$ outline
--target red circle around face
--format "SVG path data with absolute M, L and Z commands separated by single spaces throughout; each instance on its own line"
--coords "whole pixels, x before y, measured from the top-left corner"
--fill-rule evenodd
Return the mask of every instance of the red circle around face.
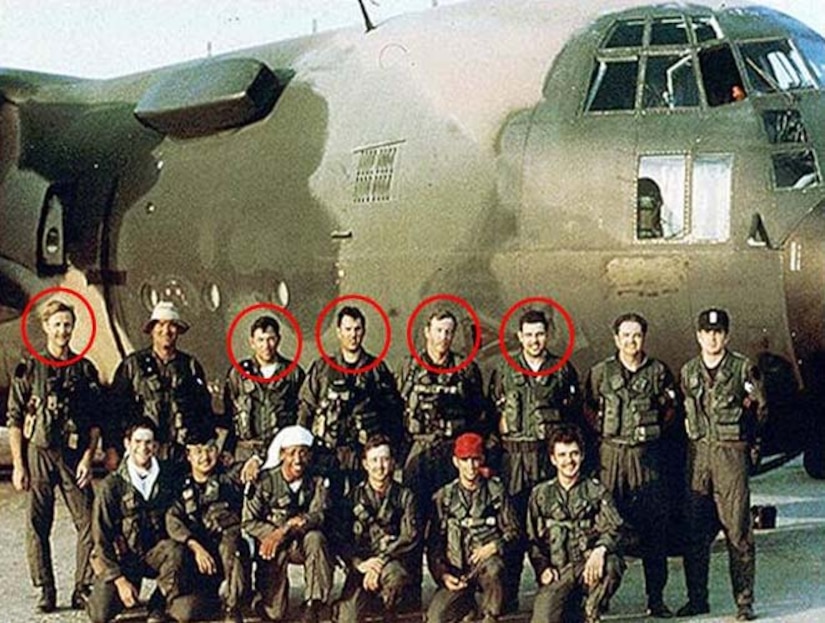
M 96 337 L 97 329 L 97 324 L 95 315 L 91 305 L 87 299 L 77 291 L 64 287 L 55 286 L 43 290 L 30 299 L 21 316 L 21 335 L 27 350 L 39 361 L 47 366 L 60 367 L 67 367 L 81 360 L 90 349 Z M 79 300 L 87 310 L 91 323 L 91 334 L 88 343 L 75 357 L 62 361 L 47 359 L 37 352 L 30 340 L 28 335 L 27 320 L 38 300 L 46 296 L 58 292 L 67 294 Z
M 247 307 L 235 316 L 229 328 L 226 338 L 226 345 L 227 353 L 233 368 L 246 379 L 261 383 L 274 383 L 284 378 L 292 372 L 298 365 L 303 345 L 303 337 L 299 324 L 293 315 L 283 307 L 272 303 L 260 302 Z M 241 367 L 233 352 L 232 341 L 235 329 L 242 318 L 252 312 L 259 309 L 265 309 L 276 312 L 287 319 L 295 332 L 297 343 L 296 353 L 291 363 L 281 372 L 268 378 L 250 374 Z
M 551 298 L 543 297 L 529 297 L 519 301 L 508 310 L 502 320 L 499 331 L 499 344 L 500 350 L 508 364 L 517 371 L 526 375 L 536 377 L 548 376 L 554 373 L 567 363 L 572 355 L 575 342 L 575 330 L 573 321 L 571 316 L 563 306 Z M 549 305 L 559 312 L 564 319 L 568 328 L 569 340 L 567 347 L 559 361 L 551 367 L 545 370 L 534 371 L 523 367 L 507 352 L 505 341 L 506 326 L 514 313 L 524 306 L 533 303 L 543 303 Z
M 360 374 L 368 372 L 378 367 L 385 358 L 389 350 L 391 342 L 391 328 L 388 315 L 378 302 L 371 298 L 360 294 L 346 294 L 338 297 L 329 302 L 320 313 L 316 321 L 315 330 L 315 336 L 316 346 L 323 360 L 334 369 L 344 374 Z M 330 356 L 326 352 L 323 347 L 321 336 L 324 321 L 327 315 L 340 303 L 349 300 L 356 300 L 367 304 L 375 309 L 381 317 L 385 330 L 385 339 L 384 346 L 373 362 L 359 368 L 349 368 L 340 365 Z
M 479 317 L 470 304 L 462 298 L 451 294 L 441 293 L 429 297 L 420 302 L 408 319 L 406 331 L 407 346 L 410 353 L 417 363 L 427 370 L 436 374 L 449 374 L 458 372 L 470 365 L 480 349 L 481 343 L 481 329 Z M 415 320 L 424 308 L 433 303 L 442 300 L 450 301 L 459 305 L 465 309 L 473 320 L 475 331 L 475 337 L 473 347 L 468 355 L 458 364 L 452 367 L 444 368 L 430 365 L 424 361 L 415 348 L 413 333 Z

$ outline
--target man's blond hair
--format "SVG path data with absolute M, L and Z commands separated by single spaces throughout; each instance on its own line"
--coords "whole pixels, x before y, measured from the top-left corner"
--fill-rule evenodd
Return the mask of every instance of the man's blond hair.
M 76 316 L 74 307 L 59 299 L 53 298 L 48 301 L 40 310 L 40 318 L 41 322 L 45 323 L 54 315 L 58 313 L 65 312 L 69 313 L 72 319 L 73 325 L 76 321 Z

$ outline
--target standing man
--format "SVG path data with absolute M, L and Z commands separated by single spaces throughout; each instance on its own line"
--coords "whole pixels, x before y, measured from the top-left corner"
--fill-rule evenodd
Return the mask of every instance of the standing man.
M 198 574 L 196 586 L 204 604 L 214 604 L 220 594 L 226 623 L 243 623 L 241 611 L 242 602 L 248 593 L 251 565 L 247 545 L 241 533 L 241 514 L 244 496 L 243 487 L 237 473 L 240 469 L 233 469 L 233 473 L 227 473 L 219 462 L 219 452 L 214 428 L 204 426 L 188 431 L 186 442 L 187 459 L 191 470 L 176 501 L 166 513 L 166 527 L 170 538 L 188 548 Z M 207 610 L 203 613 L 208 616 L 213 613 Z
M 297 421 L 299 391 L 305 377 L 303 369 L 298 365 L 285 377 L 283 372 L 293 364 L 279 353 L 278 348 L 281 339 L 280 326 L 273 316 L 260 316 L 251 325 L 249 343 L 253 353 L 252 357 L 240 361 L 239 365 L 248 375 L 274 380 L 263 382 L 244 377 L 235 367 L 231 367 L 227 375 L 224 394 L 225 413 L 233 423 L 234 434 L 228 450 L 234 450 L 235 459 L 243 463 L 241 477 L 245 483 L 254 481 L 264 460 L 266 450 L 280 429 Z
M 137 420 L 127 428 L 124 440 L 126 456 L 117 469 L 104 479 L 95 498 L 93 513 L 93 564 L 96 576 L 88 607 L 91 623 L 109 623 L 125 608 L 137 606 L 142 578 L 155 578 L 158 584 L 149 601 L 147 623 L 166 623 L 167 613 L 177 600 L 178 606 L 172 614 L 177 621 L 191 621 L 194 608 L 187 600 L 179 600 L 183 592 L 184 546 L 168 538 L 165 526 L 165 514 L 175 499 L 178 483 L 172 470 L 156 459 L 155 423 L 146 417 Z
M 427 612 L 426 619 L 427 623 L 456 623 L 475 610 L 475 592 L 481 592 L 480 608 L 484 623 L 496 622 L 502 611 L 504 595 L 504 557 L 506 550 L 518 536 L 519 528 L 503 484 L 497 477 L 487 477 L 482 468 L 484 461 L 484 439 L 476 433 L 464 433 L 455 440 L 452 462 L 458 473 L 458 478 L 439 489 L 434 498 L 434 514 L 428 528 L 427 557 L 431 573 L 438 585 Z
M 712 543 L 721 525 L 726 538 L 733 594 L 737 605 L 737 620 L 751 620 L 755 618 L 753 609 L 755 565 L 755 549 L 750 512 L 750 494 L 748 477 L 752 450 L 758 449 L 759 435 L 767 416 L 767 406 L 760 371 L 746 356 L 728 350 L 730 320 L 727 311 L 711 307 L 698 316 L 697 332 L 700 354 L 686 363 L 681 370 L 681 382 L 685 400 L 686 429 L 689 441 L 688 456 L 688 518 L 690 537 L 685 558 L 685 571 L 689 602 L 678 611 L 678 616 L 691 616 L 709 612 L 708 587 L 710 552 Z
M 397 445 L 401 443 L 403 434 L 401 421 L 402 407 L 393 375 L 383 362 L 365 372 L 358 371 L 375 363 L 375 357 L 365 351 L 362 345 L 366 329 L 366 317 L 357 307 L 345 306 L 337 313 L 336 330 L 340 351 L 331 358 L 337 366 L 333 366 L 322 357 L 314 362 L 300 391 L 299 424 L 311 430 L 321 448 L 316 459 L 322 472 L 331 479 L 333 492 L 344 494 L 347 483 L 350 490 L 362 477 L 359 461 L 367 438 L 374 434 L 385 434 Z
M 305 600 L 302 618 L 303 623 L 318 623 L 321 607 L 329 602 L 332 585 L 333 564 L 323 526 L 330 506 L 329 483 L 326 478 L 314 477 L 307 474 L 313 437 L 308 430 L 298 425 L 284 427 L 274 439 L 269 448 L 259 481 L 251 498 L 247 498 L 243 510 L 243 529 L 258 542 L 257 585 L 259 593 L 258 613 L 264 620 L 285 621 L 288 605 L 289 587 L 287 569 L 289 563 L 304 565 Z
M 579 421 L 578 380 L 577 373 L 571 364 L 566 363 L 552 373 L 547 372 L 559 364 L 560 359 L 547 350 L 549 320 L 542 311 L 528 309 L 519 319 L 518 339 L 521 345 L 521 352 L 517 358 L 518 369 L 504 362 L 494 371 L 490 379 L 489 396 L 495 405 L 502 448 L 502 474 L 520 526 L 525 523 L 529 493 L 533 486 L 550 478 L 552 469 L 547 452 L 547 440 L 554 430 L 564 422 L 575 422 Z M 516 611 L 524 556 L 527 549 L 526 537 L 523 533 L 508 553 L 505 611 Z
M 157 304 L 143 330 L 152 337 L 152 346 L 133 353 L 125 358 L 116 370 L 111 390 L 112 396 L 111 428 L 105 441 L 107 450 L 107 468 L 113 470 L 118 462 L 117 446 L 127 423 L 144 416 L 149 417 L 157 426 L 158 457 L 182 468 L 185 463 L 184 440 L 188 429 L 199 425 L 212 417 L 211 402 L 202 366 L 195 358 L 177 349 L 178 338 L 189 330 L 189 325 L 181 319 L 179 312 L 172 302 L 162 301 Z
M 404 484 L 417 492 L 422 503 L 422 511 L 427 515 L 427 507 L 433 493 L 453 478 L 451 463 L 454 440 L 465 431 L 477 431 L 481 427 L 485 404 L 483 399 L 481 374 L 476 362 L 471 362 L 460 371 L 438 372 L 457 367 L 463 358 L 451 349 L 458 322 L 454 314 L 445 310 L 432 314 L 424 330 L 425 347 L 418 356 L 430 367 L 429 371 L 412 357 L 406 362 L 401 377 L 401 396 L 406 406 L 405 426 L 412 443 L 404 468 Z
M 662 441 L 663 431 L 675 419 L 676 389 L 674 377 L 666 365 L 645 353 L 644 346 L 648 326 L 645 318 L 635 313 L 626 313 L 616 318 L 613 325 L 616 354 L 597 364 L 591 369 L 585 388 L 585 399 L 590 421 L 594 424 L 600 443 L 600 480 L 612 494 L 619 512 L 638 541 L 638 549 L 642 558 L 647 598 L 647 615 L 659 618 L 671 618 L 673 614 L 663 601 L 663 593 L 667 578 L 667 557 L 666 532 L 668 509 Z
M 392 480 L 395 464 L 390 439 L 383 435 L 369 437 L 365 446 L 362 463 L 368 478 L 358 484 L 349 497 L 351 531 L 346 542 L 350 544 L 346 554 L 349 564 L 346 581 L 338 607 L 338 623 L 357 623 L 363 619 L 371 601 L 378 597 L 383 607 L 383 621 L 395 621 L 400 599 L 412 580 L 410 572 L 416 565 L 412 558 L 419 552 L 418 544 L 421 537 L 416 499 L 414 493 Z
M 56 588 L 51 556 L 50 535 L 54 517 L 55 486 L 59 487 L 70 513 L 77 532 L 75 587 L 71 597 L 71 608 L 84 609 L 92 578 L 89 562 L 91 550 L 92 460 L 100 432 L 97 417 L 100 406 L 99 371 L 85 358 L 69 365 L 59 365 L 77 356 L 69 348 L 76 321 L 74 309 L 60 300 L 52 299 L 44 306 L 40 315 L 41 325 L 46 337 L 46 347 L 41 356 L 45 362 L 30 355 L 16 367 L 11 383 L 7 407 L 7 422 L 13 466 L 12 480 L 15 490 L 28 492 L 26 543 L 29 567 L 33 584 L 41 590 L 36 610 L 47 613 L 56 609 Z
M 581 472 L 584 455 L 584 442 L 580 431 L 574 426 L 564 425 L 553 432 L 548 443 L 550 458 L 557 471 L 557 477 L 534 487 L 528 505 L 527 531 L 530 544 L 530 557 L 539 582 L 531 623 L 562 623 L 567 620 L 580 620 L 583 609 L 586 623 L 596 623 L 607 602 L 619 587 L 624 565 L 619 553 L 619 543 L 622 521 L 609 491 L 596 480 L 583 478 Z

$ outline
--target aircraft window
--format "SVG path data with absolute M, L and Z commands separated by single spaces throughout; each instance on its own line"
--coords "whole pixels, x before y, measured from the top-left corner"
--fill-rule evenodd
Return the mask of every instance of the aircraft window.
M 816 79 L 820 87 L 825 88 L 825 43 L 824 39 L 811 37 L 801 37 L 796 41 L 802 54 L 808 61 L 813 70 Z
M 699 92 L 693 67 L 692 58 L 688 53 L 683 55 L 651 56 L 647 58 L 643 96 L 643 108 L 666 108 L 695 107 L 699 105 Z
M 650 46 L 673 45 L 685 44 L 688 42 L 686 26 L 683 17 L 658 18 L 653 20 L 651 28 L 650 42 Z
M 774 144 L 793 143 L 807 143 L 809 139 L 806 129 L 802 120 L 800 112 L 796 110 L 770 110 L 763 112 L 763 123 L 770 142 Z
M 727 44 L 717 47 L 701 50 L 699 54 L 699 60 L 708 106 L 717 106 L 743 100 L 746 96 L 743 86 L 743 82 L 731 50 Z
M 772 159 L 775 184 L 777 188 L 800 189 L 818 185 L 820 181 L 815 157 L 812 150 L 804 150 L 802 151 L 772 154 Z
M 702 241 L 723 241 L 729 239 L 731 202 L 731 188 L 733 157 L 729 155 L 717 154 L 695 156 L 693 163 L 691 194 L 691 240 Z
M 600 61 L 594 70 L 589 90 L 586 110 L 592 111 L 634 110 L 635 96 L 638 71 L 638 59 L 613 62 Z
M 684 236 L 685 224 L 685 197 L 686 155 L 663 155 L 661 156 L 644 156 L 640 158 L 637 186 L 637 235 L 638 239 L 675 238 Z
M 748 76 L 754 88 L 761 93 L 766 93 L 813 87 L 813 82 L 798 52 L 788 40 L 746 43 L 739 44 Z
M 718 25 L 714 18 L 709 16 L 705 17 L 698 17 L 694 16 L 692 19 L 692 24 L 697 43 L 703 43 L 709 41 L 717 40 L 722 38 L 722 34 Z
M 602 48 L 641 47 L 643 42 L 644 28 L 645 24 L 644 19 L 636 19 L 625 21 L 619 21 L 615 23 L 604 43 Z

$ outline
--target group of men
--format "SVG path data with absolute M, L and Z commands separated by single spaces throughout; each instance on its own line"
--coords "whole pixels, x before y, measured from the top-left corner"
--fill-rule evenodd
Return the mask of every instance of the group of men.
M 638 314 L 623 314 L 613 324 L 616 354 L 592 367 L 581 387 L 575 369 L 546 350 L 552 324 L 542 311 L 526 310 L 518 320 L 519 355 L 494 370 L 485 393 L 480 368 L 451 349 L 459 321 L 449 310 L 432 314 L 424 328 L 425 348 L 406 362 L 398 378 L 363 348 L 367 319 L 357 307 L 342 307 L 336 316 L 338 351 L 313 363 L 307 374 L 279 353 L 280 325 L 273 316 L 260 316 L 251 325 L 249 343 L 253 355 L 228 371 L 225 387 L 226 430 L 216 429 L 203 370 L 196 359 L 177 349 L 177 338 L 189 329 L 172 303 L 158 303 L 145 327 L 153 344 L 124 358 L 109 389 L 101 388 L 95 367 L 68 347 L 76 319 L 72 307 L 53 299 L 41 311 L 46 347 L 39 357 L 28 357 L 14 370 L 8 412 L 15 488 L 30 491 L 26 543 L 33 584 L 42 590 L 37 609 L 49 613 L 57 606 L 49 543 L 56 487 L 60 488 L 79 534 L 72 608 L 86 607 L 93 622 L 105 622 L 137 603 L 142 577 L 158 580 L 148 604 L 150 622 L 191 620 L 223 607 L 227 621 L 241 621 L 255 589 L 254 610 L 265 620 L 286 620 L 288 591 L 287 564 L 303 564 L 305 569 L 304 620 L 316 622 L 331 601 L 333 569 L 337 560 L 346 564 L 347 580 L 334 609 L 339 622 L 359 621 L 373 601 L 392 619 L 400 609 L 420 607 L 423 554 L 438 588 L 426 610 L 427 622 L 457 622 L 474 613 L 488 623 L 516 608 L 526 552 L 539 584 L 532 621 L 563 621 L 577 613 L 596 622 L 620 583 L 626 552 L 642 557 L 649 616 L 673 617 L 663 598 L 667 569 L 664 440 L 683 422 L 688 437 L 685 511 L 689 538 L 684 552 L 688 601 L 676 614 L 687 617 L 707 612 L 710 545 L 721 526 L 727 539 L 738 620 L 753 619 L 754 554 L 747 471 L 767 411 L 759 370 L 744 357 L 727 349 L 730 321 L 724 309 L 708 309 L 699 315 L 696 335 L 701 353 L 683 366 L 678 384 L 666 366 L 643 351 L 648 322 Z M 101 435 L 110 473 L 92 495 L 90 462 Z M 598 454 L 598 480 L 584 476 L 585 448 Z M 394 481 L 397 460 L 402 483 Z

